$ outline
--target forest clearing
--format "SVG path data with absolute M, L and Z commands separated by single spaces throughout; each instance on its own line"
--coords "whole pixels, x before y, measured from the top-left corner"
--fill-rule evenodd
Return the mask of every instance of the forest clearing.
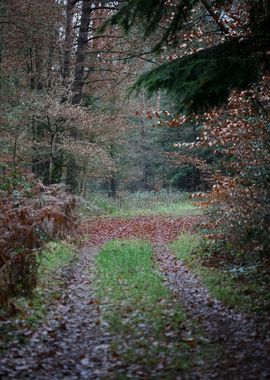
M 84 379 L 253 380 L 270 379 L 270 104 L 270 2 L 266 0 L 101 0 L 2 0 L 0 4 L 0 379 L 67 380 Z

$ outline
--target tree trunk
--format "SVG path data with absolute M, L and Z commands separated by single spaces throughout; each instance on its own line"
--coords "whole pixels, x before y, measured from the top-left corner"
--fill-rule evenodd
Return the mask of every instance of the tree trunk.
M 75 74 L 73 86 L 73 91 L 72 104 L 80 104 L 82 99 L 83 88 L 85 72 L 85 61 L 88 44 L 88 37 L 90 20 L 91 10 L 91 6 L 94 1 L 88 0 L 83 0 L 82 5 L 81 19 L 78 38 L 77 42 L 76 61 L 75 70 Z
M 85 63 L 86 53 L 88 45 L 88 37 L 90 21 L 91 11 L 91 6 L 94 1 L 88 0 L 83 0 L 82 4 L 81 17 L 79 31 L 77 42 L 76 58 L 74 80 L 72 88 L 72 104 L 76 105 L 80 104 L 82 100 L 83 90 L 85 71 Z M 77 180 L 79 168 L 76 162 L 75 157 L 70 155 L 67 164 L 67 177 L 66 182 L 70 187 L 71 191 L 76 192 L 79 185 Z M 69 64 L 70 54 L 66 53 L 66 65 L 65 69 L 66 71 L 65 75 L 68 75 L 69 71 Z M 72 23 L 70 12 L 70 9 L 67 9 L 67 15 L 68 17 L 67 24 L 68 33 L 70 33 L 70 26 L 68 23 Z M 74 128 L 71 132 L 71 136 L 75 139 L 77 138 L 78 131 Z M 71 38 L 68 34 L 67 39 Z M 70 7 L 70 1 L 69 4 Z
M 109 194 L 108 192 L 109 197 L 115 198 L 116 196 L 117 188 L 115 176 L 113 175 L 111 179 L 110 178 L 109 188 L 110 186 L 109 190 Z
M 70 0 L 67 0 L 66 11 L 66 17 L 65 36 L 64 55 L 63 62 L 62 77 L 66 80 L 70 78 L 71 68 L 71 57 L 73 40 L 72 36 L 73 32 L 73 19 L 74 1 Z
M 145 99 L 145 95 L 146 94 L 142 93 L 142 97 L 143 115 L 141 118 L 141 128 L 140 132 L 141 138 L 141 144 L 143 151 L 142 172 L 142 185 L 144 190 L 147 191 L 149 190 L 149 186 L 148 181 L 149 173 L 148 156 L 148 150 L 146 147 L 146 136 L 147 126 L 145 116 L 147 112 L 146 104 Z
M 64 162 L 63 158 L 63 153 L 61 150 L 54 154 L 54 156 L 52 162 L 51 182 L 51 183 L 55 184 L 56 183 L 60 183 L 62 178 L 63 166 Z

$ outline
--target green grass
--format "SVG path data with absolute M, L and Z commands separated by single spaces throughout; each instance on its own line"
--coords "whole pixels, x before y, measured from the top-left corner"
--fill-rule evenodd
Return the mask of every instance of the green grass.
M 38 282 L 32 298 L 28 300 L 28 307 L 31 306 L 27 311 L 28 315 L 27 318 L 27 322 L 34 325 L 39 324 L 46 314 L 47 308 L 47 304 L 58 300 L 61 293 L 61 287 L 63 286 L 64 280 L 59 274 L 59 270 L 64 267 L 69 265 L 75 256 L 75 251 L 74 247 L 67 243 L 62 241 L 52 241 L 47 244 L 39 255 L 38 259 L 39 263 L 38 270 Z
M 265 313 L 269 313 L 270 309 L 270 289 L 269 276 L 266 276 L 263 271 L 258 270 L 254 267 L 242 267 L 238 268 L 228 265 L 224 268 L 224 264 L 214 266 L 205 265 L 206 261 L 204 259 L 207 254 L 204 250 L 204 245 L 202 237 L 197 234 L 183 234 L 176 241 L 171 244 L 171 248 L 176 252 L 177 257 L 190 267 L 193 272 L 200 276 L 204 285 L 207 287 L 212 295 L 223 302 L 228 306 L 236 308 L 247 312 L 251 311 L 260 314 Z
M 130 217 L 152 215 L 163 215 L 180 216 L 200 214 L 201 210 L 194 206 L 190 201 L 188 197 L 188 193 L 178 192 L 172 192 L 162 191 L 160 192 L 141 192 L 126 194 L 115 199 L 109 198 L 101 194 L 92 194 L 87 201 L 85 201 L 81 208 L 82 215 L 86 217 L 95 216 L 109 215 L 113 217 Z
M 48 243 L 42 251 L 38 258 L 39 263 L 38 274 L 38 281 L 40 286 L 43 287 L 48 284 L 51 280 L 52 275 L 52 271 L 55 271 L 70 263 L 73 258 L 75 254 L 74 247 L 67 243 L 58 241 L 53 241 Z
M 108 329 L 113 333 L 114 339 L 110 347 L 113 355 L 119 357 L 125 364 L 137 364 L 148 379 L 172 379 L 183 371 L 188 371 L 193 365 L 196 358 L 194 348 L 196 344 L 191 332 L 191 325 L 187 322 L 185 314 L 177 301 L 170 291 L 164 286 L 162 278 L 153 265 L 151 245 L 146 242 L 137 240 L 121 241 L 116 240 L 108 243 L 103 246 L 96 260 L 96 297 L 101 306 L 104 328 Z
M 192 253 L 199 249 L 201 244 L 201 239 L 199 235 L 190 233 L 186 233 L 181 235 L 178 239 L 171 244 L 171 248 L 177 253 L 177 257 L 182 260 L 186 263 L 192 263 L 194 259 L 194 256 L 192 256 Z
M 141 206 L 139 205 L 135 207 L 130 207 L 119 209 L 110 214 L 114 217 L 134 217 L 138 216 L 157 215 L 183 216 L 194 215 L 200 214 L 201 211 L 188 201 L 180 201 L 182 202 L 167 204 L 157 203 L 150 207 Z

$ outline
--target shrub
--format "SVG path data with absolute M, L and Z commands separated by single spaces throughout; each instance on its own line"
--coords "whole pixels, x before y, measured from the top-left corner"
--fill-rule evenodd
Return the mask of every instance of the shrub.
M 270 92 L 269 77 L 265 77 L 259 85 L 241 93 L 233 92 L 230 97 L 228 107 L 221 112 L 215 112 L 207 115 L 201 143 L 215 148 L 215 152 L 221 159 L 213 177 L 214 184 L 212 192 L 207 195 L 207 204 L 210 208 L 211 222 L 208 226 L 216 232 L 213 236 L 223 250 L 238 255 L 242 260 L 248 257 L 258 258 L 268 256 L 270 251 L 270 189 L 269 185 L 270 177 L 270 132 L 269 125 L 270 117 L 269 96 Z
M 36 252 L 42 246 L 44 241 L 57 237 L 63 237 L 74 225 L 74 218 L 75 198 L 67 193 L 62 186 L 56 185 L 45 187 L 39 182 L 31 179 L 27 188 L 19 186 L 15 189 L 8 188 L 6 191 L 1 190 L 0 207 L 0 305 L 6 305 L 10 297 L 25 292 L 30 292 L 36 286 L 36 275 L 37 269 Z

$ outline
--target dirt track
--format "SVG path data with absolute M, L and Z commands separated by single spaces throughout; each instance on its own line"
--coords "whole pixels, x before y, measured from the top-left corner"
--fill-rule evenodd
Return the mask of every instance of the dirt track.
M 59 303 L 51 310 L 45 323 L 32 335 L 27 344 L 10 348 L 0 359 L 0 379 L 66 380 L 85 379 L 146 379 L 142 374 L 136 373 L 136 369 L 130 368 L 110 353 L 110 345 L 114 336 L 103 332 L 99 306 L 93 298 L 92 282 L 94 274 L 94 259 L 97 252 L 97 246 L 90 245 L 82 250 L 80 258 L 68 273 L 68 286 L 64 289 Z M 186 310 L 189 317 L 194 320 L 201 330 L 203 342 L 210 345 L 217 344 L 222 349 L 215 361 L 203 362 L 189 375 L 179 378 L 188 379 L 207 379 L 258 380 L 270 378 L 270 345 L 269 322 L 243 315 L 227 308 L 221 303 L 210 296 L 206 288 L 201 285 L 200 280 L 183 265 L 177 261 L 172 253 L 166 247 L 168 233 L 160 223 L 151 222 L 155 227 L 138 229 L 139 220 L 137 218 L 133 230 L 131 221 L 127 226 L 119 230 L 122 235 L 126 228 L 129 232 L 127 237 L 136 237 L 145 239 L 145 234 L 154 233 L 159 238 L 154 246 L 155 258 L 168 286 L 175 293 Z M 109 226 L 103 229 L 103 239 L 108 240 L 112 238 L 110 234 L 112 221 L 108 219 Z M 179 224 L 179 228 L 190 226 L 190 222 L 184 221 Z M 95 242 L 98 238 L 99 228 L 95 237 L 92 230 L 91 237 Z

